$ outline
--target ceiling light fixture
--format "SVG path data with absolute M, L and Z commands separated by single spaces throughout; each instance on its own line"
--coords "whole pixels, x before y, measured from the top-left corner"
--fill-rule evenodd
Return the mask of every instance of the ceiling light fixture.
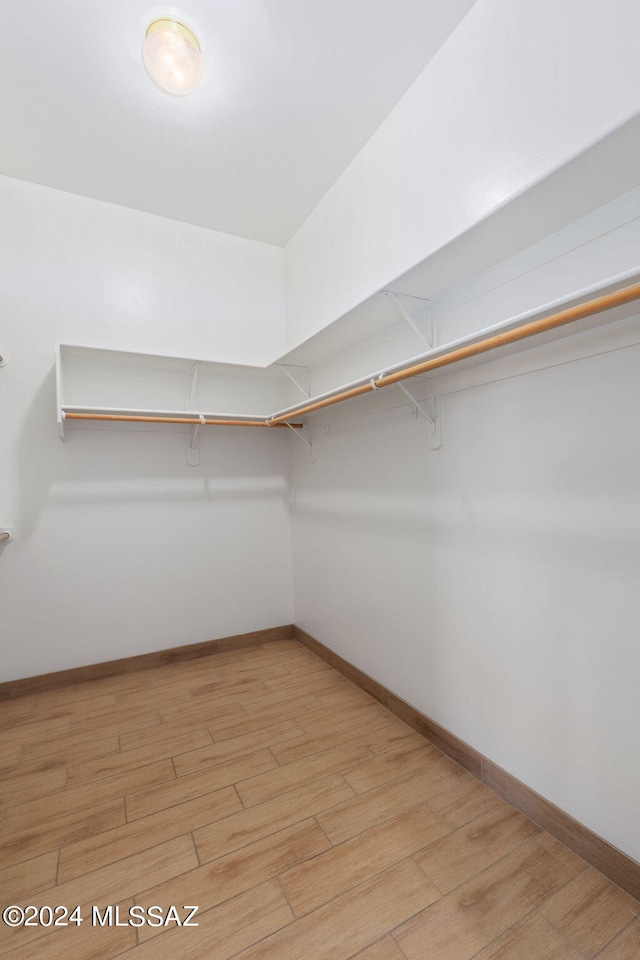
M 203 73 L 203 65 L 200 46 L 196 37 L 183 23 L 171 18 L 164 18 L 153 21 L 147 31 L 142 50 L 143 62 L 151 79 L 164 91 L 175 96 L 185 96 L 193 93 L 201 81 Z

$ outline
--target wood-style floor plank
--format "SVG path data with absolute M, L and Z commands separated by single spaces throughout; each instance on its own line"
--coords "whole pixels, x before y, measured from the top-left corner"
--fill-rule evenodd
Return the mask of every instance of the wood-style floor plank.
M 230 786 L 182 803 L 179 810 L 169 808 L 141 819 L 69 844 L 60 851 L 57 882 L 61 883 L 126 858 L 132 854 L 157 846 L 212 822 L 227 817 L 243 808 L 235 790 Z
M 305 732 L 302 726 L 295 718 L 291 720 L 287 719 L 283 720 L 279 710 L 275 709 L 271 712 L 265 712 L 258 716 L 249 717 L 245 714 L 219 719 L 209 724 L 208 729 L 215 743 L 221 743 L 247 735 L 258 733 L 269 727 L 275 727 L 280 729 L 297 731 L 295 736 L 300 737 Z M 268 744 L 270 748 L 276 746 L 279 741 L 275 740 Z M 233 755 L 235 747 L 229 747 L 229 752 Z
M 348 726 L 355 728 L 359 722 L 370 723 L 379 720 L 390 720 L 391 716 L 388 710 L 378 703 L 373 701 L 346 708 L 342 707 L 339 711 L 330 711 L 324 706 L 320 705 L 316 708 L 307 710 L 299 719 L 306 732 L 316 735 L 329 735 L 340 732 Z
M 122 956 L 122 960 L 166 960 L 170 957 L 182 960 L 224 960 L 253 945 L 275 931 L 287 926 L 291 922 L 293 915 L 276 880 L 271 880 L 227 901 L 198 917 L 199 927 L 168 930 L 161 936 L 150 939 Z M 286 960 L 283 955 L 278 960 Z
M 330 846 L 329 841 L 313 819 L 308 819 L 239 849 L 170 881 L 139 894 L 135 901 L 145 906 L 158 903 L 168 904 L 198 903 L 202 916 L 202 926 L 212 921 L 212 915 L 203 912 L 220 903 L 278 876 L 297 864 L 315 858 Z M 140 940 L 147 939 L 159 933 L 162 928 L 147 928 L 140 931 Z
M 542 831 L 537 838 L 537 842 L 547 850 L 560 858 L 566 866 L 572 869 L 575 875 L 576 875 L 587 869 L 588 865 L 581 857 L 569 850 L 566 846 L 546 832 Z
M 353 791 L 341 777 L 335 775 L 320 779 L 253 808 L 245 810 L 194 832 L 194 838 L 199 858 L 203 863 L 216 858 L 317 814 L 353 796 Z
M 7 960 L 73 960 L 109 960 L 135 947 L 137 942 L 136 931 L 133 927 L 100 926 L 91 924 L 88 916 L 80 926 L 71 925 L 43 935 L 34 942 L 25 943 L 7 955 Z M 122 904 L 122 916 L 128 908 L 128 904 Z
M 393 867 L 267 938 L 239 956 L 237 960 L 286 960 L 303 957 L 307 960 L 345 960 L 436 900 L 440 894 L 411 860 Z
M 226 786 L 230 786 L 277 767 L 277 763 L 271 751 L 264 749 L 224 761 L 195 773 L 186 775 L 131 794 L 126 797 L 127 820 L 132 821 L 194 799 L 205 794 L 210 794 Z
M 46 904 L 51 906 L 62 904 L 72 909 L 80 904 L 84 916 L 90 915 L 88 909 L 94 905 L 102 907 L 115 904 L 134 895 L 136 891 L 147 885 L 158 884 L 198 866 L 191 836 L 187 835 L 133 855 L 125 859 L 44 891 L 38 895 L 38 905 Z M 16 948 L 42 936 L 42 927 L 28 927 L 12 928 L 0 925 L 0 950 Z M 59 927 L 53 931 L 53 937 L 65 927 Z M 18 901 L 18 905 L 24 908 L 29 903 Z
M 543 915 L 588 958 L 593 958 L 633 920 L 638 910 L 638 903 L 630 896 L 607 880 L 594 870 L 590 868 L 574 879 L 568 886 L 553 897 L 542 909 Z
M 429 845 L 415 855 L 415 861 L 435 883 L 443 893 L 447 893 L 459 886 L 540 833 L 540 828 L 505 803 L 503 809 L 477 819 Z
M 476 956 L 475 960 L 583 960 L 583 955 L 564 939 L 555 928 L 544 919 L 540 914 L 536 913 L 510 929 L 491 945 Z
M 364 743 L 364 737 L 358 735 L 358 733 L 349 728 L 338 733 L 328 736 L 318 736 L 305 734 L 292 740 L 281 743 L 271 747 L 272 752 L 279 765 L 283 766 L 313 757 L 332 749 L 345 746 L 357 741 Z
M 22 777 L 16 777 L 3 780 L 0 795 L 0 810 L 4 810 L 24 804 L 34 799 L 45 797 L 49 794 L 64 788 L 67 781 L 68 770 L 62 765 L 60 768 L 43 772 L 27 773 Z
M 316 857 L 312 861 L 293 868 L 282 875 L 280 879 L 285 893 L 296 915 L 301 916 L 328 902 L 413 854 L 423 846 L 446 833 L 448 829 L 426 805 L 422 804 L 403 814 L 349 840 Z
M 388 936 L 353 956 L 352 960 L 404 960 L 404 959 L 399 949 L 391 937 Z
M 118 798 L 80 812 L 74 810 L 55 818 L 45 818 L 39 823 L 21 831 L 9 828 L 4 824 L 0 825 L 0 863 L 7 865 L 24 860 L 67 845 L 118 827 L 125 823 L 124 802 L 122 798 Z
M 624 929 L 622 933 L 611 942 L 598 956 L 597 960 L 636 960 L 640 955 L 640 920 L 636 919 L 629 926 Z
M 36 719 L 28 716 L 24 721 L 4 729 L 0 735 L 0 748 L 7 746 L 11 747 L 22 746 L 31 742 L 55 741 L 58 737 L 69 735 L 72 723 L 67 719 Z M 2 713 L 7 708 L 2 702 Z
M 396 779 L 404 774 L 408 774 L 424 768 L 429 758 L 435 757 L 439 752 L 429 744 L 412 746 L 381 755 L 370 761 L 361 764 L 349 771 L 345 778 L 358 795 L 383 784 Z
M 470 775 L 455 783 L 449 790 L 439 792 L 429 803 L 430 807 L 453 828 L 461 827 L 468 823 L 481 817 L 505 809 L 506 802 L 487 786 Z
M 69 770 L 69 785 L 79 784 L 101 779 L 126 770 L 134 769 L 161 759 L 175 757 L 202 747 L 212 742 L 207 730 L 186 734 L 134 749 L 121 752 L 116 755 L 101 758 L 72 766 Z
M 178 776 L 182 776 L 231 758 L 236 757 L 244 753 L 250 753 L 274 743 L 278 743 L 299 736 L 302 729 L 290 722 L 285 721 L 267 727 L 261 726 L 253 732 L 218 742 L 213 742 L 199 749 L 194 749 L 175 757 L 174 765 Z
M 8 960 L 167 960 L 545 960 L 636 960 L 640 955 L 639 905 L 366 694 L 296 641 L 286 640 L 0 702 L 0 889 L 5 903 L 82 907 L 120 905 L 124 917 L 130 907 L 199 905 L 198 927 L 132 927 L 0 928 L 0 954 Z
M 10 866 L 3 866 L 0 870 L 0 890 L 5 895 L 10 892 L 12 902 L 21 900 L 26 897 L 30 897 L 42 890 L 52 887 L 56 881 L 58 854 L 57 849 L 40 856 L 28 859 L 24 857 L 17 864 Z
M 102 802 L 126 796 L 127 793 L 137 791 L 149 786 L 175 779 L 175 772 L 170 758 L 100 780 L 68 789 L 62 789 L 43 798 L 38 798 L 7 810 L 2 825 L 8 829 L 23 830 L 53 819 L 73 810 L 80 811 L 98 805 Z
M 258 805 L 322 777 L 348 769 L 364 759 L 373 756 L 363 743 L 356 742 L 330 749 L 306 759 L 280 767 L 244 781 L 237 785 L 238 792 L 245 807 L 250 807 Z
M 30 744 L 22 748 L 21 757 L 31 759 L 42 756 L 70 765 L 111 755 L 119 752 L 120 748 L 119 736 L 101 737 L 72 735 L 52 742 Z
M 438 900 L 432 907 L 412 919 L 395 933 L 395 938 L 408 960 L 421 960 L 430 953 L 439 960 L 468 960 L 526 915 L 567 882 L 571 873 L 562 863 L 534 842 L 530 842 L 527 846 L 497 863 L 478 877 Z
M 192 722 L 163 722 L 158 719 L 157 723 L 126 733 L 121 733 L 119 737 L 120 748 L 123 752 L 148 746 L 189 734 L 202 734 L 206 736 L 208 732 L 206 724 L 199 725 Z
M 351 837 L 408 810 L 444 790 L 453 783 L 472 776 L 455 764 L 442 757 L 437 757 L 422 770 L 391 781 L 362 794 L 355 795 L 350 799 L 318 815 L 318 821 L 334 844 L 338 844 Z

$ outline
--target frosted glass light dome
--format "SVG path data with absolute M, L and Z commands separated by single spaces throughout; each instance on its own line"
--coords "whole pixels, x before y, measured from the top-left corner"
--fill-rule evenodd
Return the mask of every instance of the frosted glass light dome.
M 175 96 L 185 96 L 193 93 L 201 81 L 203 73 L 203 63 L 199 44 L 194 34 L 183 24 L 175 20 L 167 18 L 154 21 L 148 28 L 142 50 L 143 62 L 151 79 L 164 91 Z

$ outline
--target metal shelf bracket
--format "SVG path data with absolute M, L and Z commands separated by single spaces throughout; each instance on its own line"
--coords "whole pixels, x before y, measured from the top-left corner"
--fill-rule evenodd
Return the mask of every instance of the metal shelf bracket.
M 312 459 L 313 461 L 313 450 L 312 441 L 307 439 L 302 433 L 301 429 L 295 429 L 292 424 L 287 422 L 286 424 L 292 431 L 292 433 L 308 447 Z
M 195 360 L 190 369 L 190 388 L 186 406 L 187 410 L 193 410 L 197 408 L 198 404 L 197 400 L 198 384 L 198 380 L 200 361 Z
M 206 422 L 204 415 L 198 414 L 200 420 L 200 424 L 195 425 L 192 429 L 190 438 L 187 447 L 187 464 L 191 466 L 195 466 L 199 465 L 200 461 L 198 438 L 199 432 L 201 428 Z
M 425 301 L 425 306 L 428 311 L 428 324 L 429 332 L 427 336 L 425 334 L 403 306 L 398 297 L 393 291 L 384 290 L 383 293 L 393 301 L 401 317 L 414 333 L 423 345 L 430 349 L 433 347 L 433 333 L 430 301 Z
M 430 394 L 426 400 L 418 401 L 403 383 L 399 381 L 398 385 L 411 402 L 414 408 L 413 414 L 415 419 L 419 413 L 427 419 L 429 426 L 428 431 L 427 442 L 429 449 L 438 449 L 441 445 L 441 429 L 440 406 L 439 398 L 433 394 L 433 387 L 429 386 Z
M 198 437 L 201 426 L 205 424 L 205 417 L 201 414 L 197 414 L 200 420 L 200 424 L 194 426 L 187 444 L 187 464 L 191 466 L 197 466 L 200 462 L 200 454 L 199 450 Z M 200 362 L 196 360 L 192 365 L 189 372 L 190 388 L 186 406 L 189 411 L 194 410 L 198 404 L 198 379 L 200 366 Z
M 278 363 L 277 365 L 303 394 L 306 398 L 310 398 L 310 372 L 308 367 L 297 365 Z M 301 382 L 291 373 L 291 370 L 300 371 L 299 375 Z

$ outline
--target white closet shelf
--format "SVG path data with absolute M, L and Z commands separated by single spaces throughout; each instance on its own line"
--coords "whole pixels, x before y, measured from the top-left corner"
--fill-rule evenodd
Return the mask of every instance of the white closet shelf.
M 265 415 L 247 414 L 236 414 L 230 415 L 226 413 L 197 410 L 192 411 L 148 408 L 94 406 L 65 404 L 62 408 L 63 413 L 68 414 L 76 413 L 133 416 L 144 416 L 169 417 L 183 419 L 204 417 L 208 419 L 229 419 L 240 418 L 260 422 L 266 419 Z
M 618 319 L 625 310 L 628 314 L 637 312 L 635 305 L 640 298 L 640 283 L 629 284 L 629 278 L 637 279 L 640 269 L 636 269 L 566 297 L 478 331 L 457 340 L 429 350 L 401 362 L 386 367 L 303 402 L 299 402 L 272 415 L 268 421 L 270 426 L 281 424 L 293 417 L 304 417 L 330 406 L 419 376 L 438 377 L 452 367 L 485 362 L 489 359 L 522 349 L 521 342 L 528 339 L 540 343 L 605 323 L 601 316 L 605 312 Z
M 194 427 L 190 450 L 194 448 L 198 427 L 212 425 L 300 428 L 303 424 L 294 420 L 343 401 L 419 376 L 437 376 L 455 366 L 477 363 L 520 349 L 523 340 L 539 343 L 590 326 L 603 324 L 602 313 L 617 319 L 622 311 L 632 311 L 640 297 L 640 283 L 628 283 L 640 275 L 640 268 L 559 300 L 394 364 L 319 395 L 288 405 L 279 405 L 297 387 L 277 364 L 263 368 L 117 352 L 60 344 L 57 349 L 58 422 L 63 439 L 66 420 L 100 420 L 184 423 Z M 110 400 L 165 400 L 158 405 L 105 403 Z M 251 399 L 256 407 L 248 413 L 236 412 Z M 431 423 L 436 433 L 435 413 L 421 410 Z M 409 394 L 419 410 L 419 403 Z M 203 412 L 215 408 L 215 413 Z
M 56 351 L 57 414 L 60 437 L 64 439 L 66 426 L 84 425 L 92 421 L 135 421 L 153 423 L 183 423 L 190 426 L 231 425 L 265 427 L 270 411 L 292 401 L 298 393 L 283 369 L 276 367 L 255 367 L 163 355 L 146 354 L 70 344 L 58 344 Z

